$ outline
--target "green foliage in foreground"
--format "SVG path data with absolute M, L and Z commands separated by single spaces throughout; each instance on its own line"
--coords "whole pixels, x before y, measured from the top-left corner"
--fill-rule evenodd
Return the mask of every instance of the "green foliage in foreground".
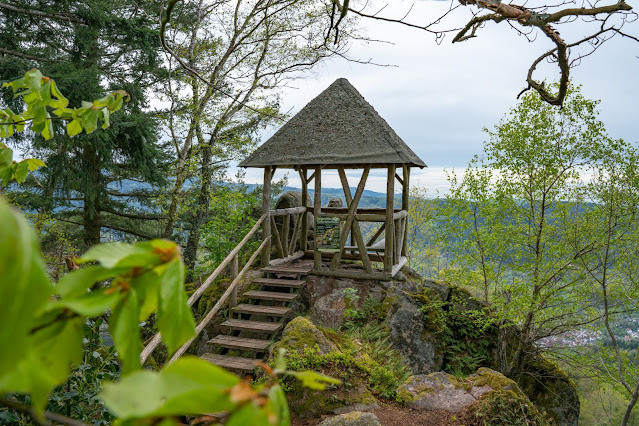
M 183 289 L 184 269 L 178 246 L 163 239 L 133 244 L 113 243 L 94 246 L 78 262 L 91 264 L 67 274 L 54 286 L 47 276 L 35 233 L 26 220 L 0 199 L 0 272 L 3 278 L 0 288 L 0 322 L 14 326 L 0 328 L 0 347 L 12 349 L 0 351 L 0 393 L 28 394 L 37 413 L 43 414 L 49 394 L 55 387 L 67 381 L 72 366 L 82 362 L 83 352 L 84 325 L 87 318 L 103 316 L 109 312 L 109 328 L 122 364 L 122 378 L 118 383 L 103 384 L 101 399 L 122 424 L 152 424 L 165 417 L 170 425 L 175 423 L 174 416 L 224 411 L 233 413 L 227 424 L 246 424 L 248 418 L 252 424 L 288 424 L 289 416 L 284 393 L 275 379 L 278 375 L 289 374 L 301 380 L 304 386 L 320 389 L 334 380 L 313 372 L 287 372 L 281 355 L 267 382 L 254 389 L 234 375 L 199 358 L 187 357 L 181 358 L 157 372 L 140 369 L 140 336 L 139 323 L 157 310 L 157 323 L 170 354 L 194 335 L 194 320 Z M 100 283 L 107 280 L 111 281 L 107 286 Z
M 21 97 L 26 107 L 22 113 L 15 113 L 8 107 L 0 110 L 0 139 L 9 138 L 16 132 L 22 132 L 27 128 L 34 132 L 39 133 L 47 140 L 53 137 L 54 133 L 53 119 L 57 118 L 68 121 L 66 128 L 69 136 L 74 136 L 85 130 L 87 134 L 96 130 L 101 120 L 103 130 L 110 126 L 110 115 L 121 108 L 124 102 L 129 96 L 125 91 L 116 91 L 104 97 L 92 102 L 82 102 L 82 108 L 68 108 L 68 101 L 57 88 L 55 81 L 42 75 L 38 69 L 31 69 L 21 78 L 3 84 L 3 87 L 11 87 L 15 97 Z M 46 164 L 40 159 L 25 159 L 19 162 L 13 161 L 13 151 L 4 144 L 0 143 L 0 178 L 5 188 L 12 180 L 23 184 L 29 171 L 34 171 Z M 52 117 L 52 113 L 57 117 Z

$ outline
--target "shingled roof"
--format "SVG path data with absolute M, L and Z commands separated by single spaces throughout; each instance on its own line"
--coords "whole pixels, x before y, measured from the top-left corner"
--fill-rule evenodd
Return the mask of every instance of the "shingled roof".
M 374 164 L 404 164 L 421 167 L 427 166 L 393 130 L 388 124 L 350 83 L 347 79 L 341 77 L 310 102 L 285 124 L 250 156 L 240 163 L 240 167 L 262 167 L 271 166 L 290 167 L 300 165 L 351 165 Z

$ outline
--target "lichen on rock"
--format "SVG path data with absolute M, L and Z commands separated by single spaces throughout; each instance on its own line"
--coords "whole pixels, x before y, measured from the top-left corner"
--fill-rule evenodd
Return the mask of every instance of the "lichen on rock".
M 319 426 L 381 426 L 381 423 L 375 414 L 356 411 L 340 415 L 326 419 L 317 425 Z
M 444 372 L 440 372 L 424 375 L 411 376 L 398 390 L 398 397 L 408 406 L 417 410 L 443 410 L 455 413 L 465 412 L 466 418 L 480 419 L 482 424 L 493 425 L 543 425 L 547 423 L 534 405 L 522 391 L 513 380 L 507 378 L 500 373 L 487 368 L 480 368 L 477 372 L 462 379 L 457 378 Z M 518 423 L 522 418 L 526 418 L 526 423 Z

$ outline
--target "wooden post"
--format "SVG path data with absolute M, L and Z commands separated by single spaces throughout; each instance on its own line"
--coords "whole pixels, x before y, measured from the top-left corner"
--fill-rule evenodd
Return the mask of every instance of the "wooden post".
M 410 186 L 409 188 L 410 171 L 410 167 L 405 164 L 401 167 L 403 168 L 402 203 L 402 210 L 406 210 L 408 212 L 409 208 Z M 408 254 L 408 223 L 409 219 L 408 216 L 404 219 L 403 230 L 404 228 L 403 235 L 402 248 L 401 255 L 406 257 Z
M 313 245 L 314 249 L 314 269 L 321 269 L 321 254 L 318 250 L 317 237 L 317 220 L 321 212 L 321 167 L 316 165 L 315 171 L 313 175 L 315 180 L 314 185 L 315 190 L 314 197 L 314 218 L 315 222 L 314 233 L 314 241 Z
M 273 216 L 271 216 L 271 227 L 272 235 L 275 241 L 276 251 L 279 258 L 284 258 L 285 256 L 283 249 L 282 244 L 277 226 Z
M 394 255 L 394 229 L 395 229 L 393 220 L 394 208 L 394 191 L 395 171 L 396 167 L 395 164 L 388 165 L 387 182 L 386 214 L 385 229 L 385 242 L 384 265 L 384 272 L 390 273 L 392 270 Z
M 290 244 L 288 250 L 291 255 L 295 253 L 295 247 L 298 237 L 300 231 L 300 227 L 302 222 L 302 215 L 306 213 L 300 214 L 295 214 L 294 227 L 294 231 L 292 236 L 290 240 Z M 300 251 L 304 252 L 304 247 L 300 244 Z
M 367 273 L 372 273 L 372 267 L 362 235 L 360 226 L 358 221 L 354 219 L 353 222 L 351 234 L 351 245 L 355 245 L 353 242 L 354 239 L 358 247 L 364 267 Z M 343 188 L 347 205 L 350 210 L 353 201 L 344 168 L 343 167 L 339 167 L 338 171 Z
M 308 208 L 307 211 L 302 214 L 301 218 L 300 241 L 300 250 L 304 252 L 309 248 L 307 247 L 308 241 Z M 299 170 L 301 180 L 302 188 L 302 192 L 301 203 L 303 207 L 307 207 L 308 201 L 308 190 L 307 171 L 307 167 L 302 167 L 300 171 Z
M 270 262 L 271 242 L 271 216 L 270 214 L 271 208 L 270 204 L 271 200 L 271 181 L 272 175 L 270 166 L 266 166 L 264 170 L 263 195 L 263 212 L 266 216 L 263 222 L 263 241 L 265 242 L 261 257 L 261 262 L 263 267 L 268 266 Z
M 232 283 L 237 277 L 239 270 L 239 256 L 237 253 L 232 259 L 230 266 L 230 279 Z M 237 306 L 237 285 L 233 290 L 232 295 L 231 293 L 230 307 L 233 308 Z M 231 315 L 228 316 L 231 318 Z
M 290 219 L 291 215 L 287 213 L 284 217 L 283 221 L 282 230 L 282 246 L 284 254 L 284 257 L 287 257 L 289 254 L 288 248 L 289 244 Z
M 334 256 L 331 265 L 331 269 L 336 269 L 340 261 L 346 243 L 348 230 L 352 228 L 355 219 L 357 208 L 363 192 L 371 167 L 370 163 L 365 168 L 354 196 L 350 203 L 348 210 L 348 214 L 345 220 L 344 228 L 345 232 L 340 235 L 339 250 Z

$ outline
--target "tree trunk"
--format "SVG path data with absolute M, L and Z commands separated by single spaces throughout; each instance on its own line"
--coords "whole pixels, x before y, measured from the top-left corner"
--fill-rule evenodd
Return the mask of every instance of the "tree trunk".
M 187 281 L 192 281 L 194 277 L 193 273 L 197 257 L 200 235 L 200 230 L 208 215 L 210 204 L 210 194 L 212 177 L 211 170 L 211 162 L 213 137 L 208 144 L 203 139 L 198 129 L 197 134 L 200 144 L 200 159 L 200 190 L 198 196 L 194 219 L 191 224 L 186 247 L 184 253 L 184 259 L 187 269 Z
M 85 234 L 84 240 L 88 247 L 100 243 L 100 235 L 101 225 L 100 212 L 101 208 L 100 203 L 100 197 L 101 187 L 100 183 L 101 173 L 99 166 L 99 160 L 96 152 L 94 148 L 90 143 L 86 143 L 83 148 L 83 168 L 86 174 L 85 179 L 83 217 L 84 232 Z

